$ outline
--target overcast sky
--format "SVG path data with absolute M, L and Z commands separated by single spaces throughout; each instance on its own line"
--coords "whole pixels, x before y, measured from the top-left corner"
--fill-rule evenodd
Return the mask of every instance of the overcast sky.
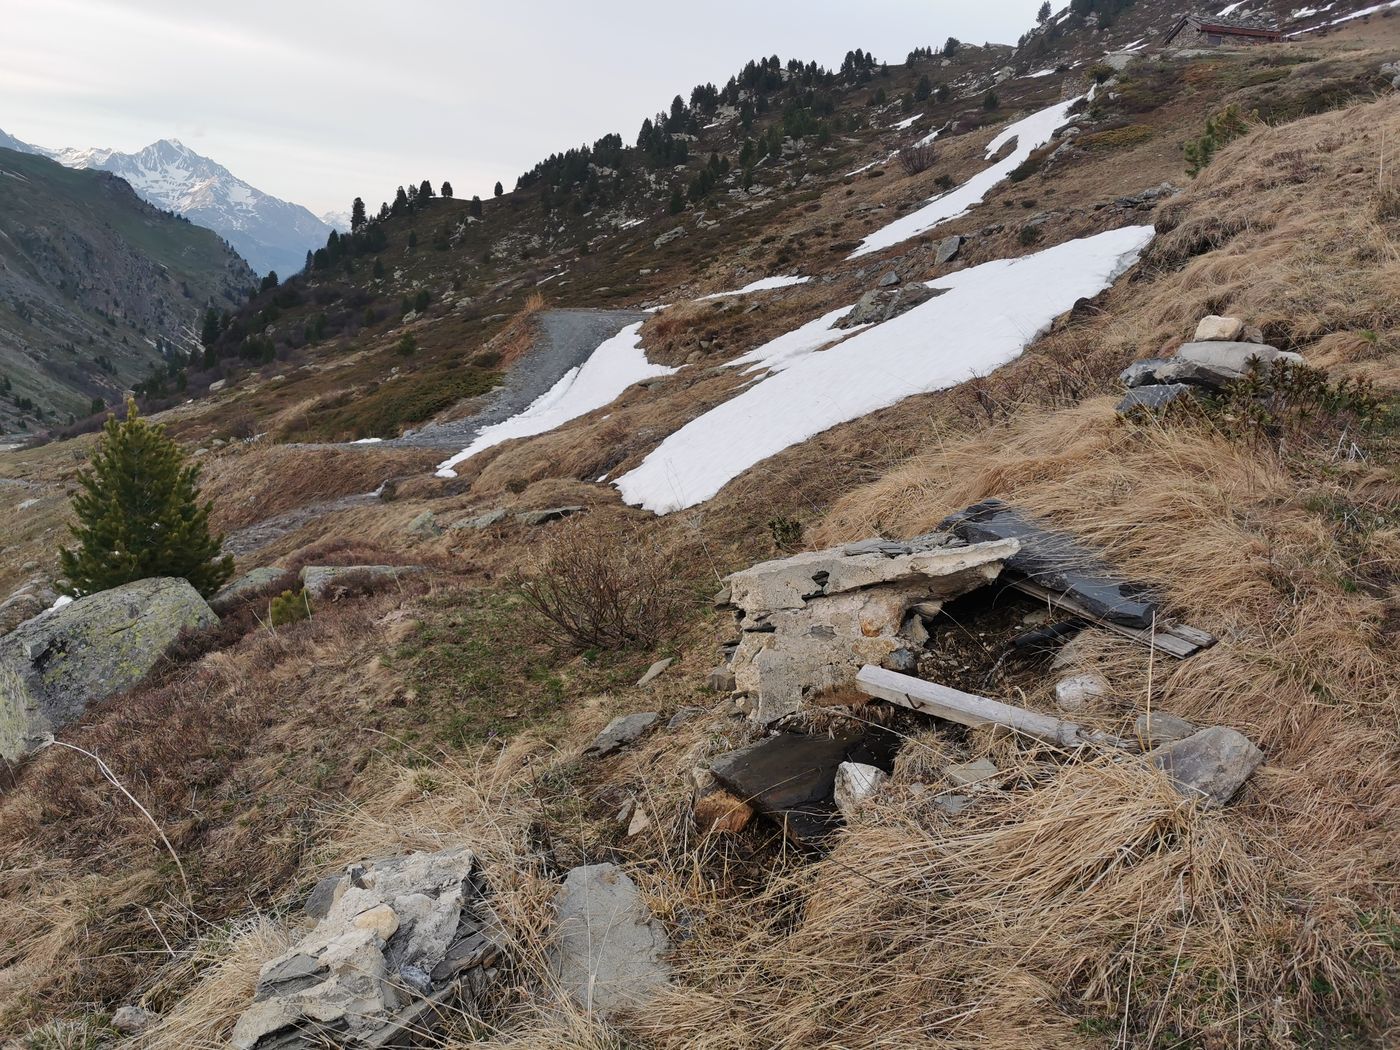
M 266 192 L 321 211 L 342 210 L 359 194 L 374 208 L 402 182 L 450 179 L 458 195 L 487 194 L 497 178 L 511 188 L 517 175 L 546 155 L 617 130 L 630 144 L 643 118 L 702 81 L 722 85 L 748 58 L 771 54 L 837 65 L 846 51 L 861 46 L 886 62 L 901 62 L 912 47 L 946 40 L 1013 42 L 1033 23 L 1039 0 L 702 0 L 678 4 L 652 0 L 224 0 L 19 0 L 7 10 L 0 38 L 0 130 L 45 147 L 109 147 L 131 152 L 161 137 L 176 137 Z

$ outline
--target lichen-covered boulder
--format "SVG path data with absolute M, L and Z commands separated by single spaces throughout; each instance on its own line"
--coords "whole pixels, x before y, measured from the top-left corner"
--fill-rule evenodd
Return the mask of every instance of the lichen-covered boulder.
M 185 628 L 205 627 L 219 620 L 196 590 L 184 579 L 154 577 L 89 595 L 24 624 L 0 640 L 0 755 L 13 760 L 37 748 L 56 730 L 80 717 L 89 704 L 139 683 Z

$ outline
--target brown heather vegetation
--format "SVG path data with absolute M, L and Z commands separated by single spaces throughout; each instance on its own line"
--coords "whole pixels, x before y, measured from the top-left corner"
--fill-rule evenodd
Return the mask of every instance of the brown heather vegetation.
M 669 431 L 728 394 L 738 377 L 690 369 L 545 436 L 492 449 L 453 482 L 415 477 L 392 503 L 349 509 L 257 552 L 263 563 L 427 563 L 428 575 L 317 608 L 311 620 L 271 631 L 260 622 L 276 583 L 229 614 L 214 640 L 192 640 L 145 687 L 101 705 L 65 737 L 99 751 L 156 815 L 191 875 L 191 902 L 153 831 L 78 754 L 45 751 L 0 801 L 0 1029 L 18 1032 L 51 1018 L 97 1030 L 113 1005 L 142 998 L 164 1018 L 140 1045 L 167 1050 L 220 1046 L 250 994 L 259 965 L 298 936 L 292 907 L 318 877 L 365 856 L 465 844 L 481 857 L 509 937 L 513 969 L 492 1013 L 462 1020 L 447 1045 L 545 1048 L 1066 1047 L 1385 1047 L 1399 1039 L 1400 699 L 1395 401 L 1400 235 L 1377 170 L 1400 136 L 1400 100 L 1392 96 L 1247 134 L 1157 212 L 1123 218 L 1088 206 L 1183 173 L 1178 144 L 1201 127 L 1202 110 L 1163 78 L 1128 94 L 1140 132 L 1078 166 L 1031 173 L 945 232 L 1007 224 L 968 248 L 970 262 L 1009 253 L 1027 199 L 1059 210 L 1046 244 L 1126 221 L 1156 221 L 1160 236 L 1137 268 L 994 375 L 841 426 L 763 463 L 699 508 L 658 520 L 623 507 L 592 479 L 635 462 Z M 701 834 L 690 820 L 690 770 L 755 733 L 717 708 L 603 763 L 580 760 L 579 747 L 618 713 L 707 704 L 699 684 L 732 625 L 691 598 L 651 651 L 577 653 L 539 639 L 511 578 L 587 550 L 608 588 L 608 541 L 629 552 L 641 537 L 689 588 L 778 551 L 768 521 L 793 521 L 805 547 L 930 530 L 949 512 L 990 495 L 1010 500 L 1075 533 L 1161 592 L 1174 614 L 1221 637 L 1218 647 L 1179 663 L 1095 631 L 1075 643 L 1073 669 L 1104 673 L 1114 695 L 1076 718 L 1121 735 L 1146 708 L 1241 729 L 1268 757 L 1230 808 L 1211 811 L 1181 797 L 1140 761 L 1109 753 L 1072 754 L 982 731 L 956 736 L 872 707 L 825 708 L 820 720 L 887 719 L 906 737 L 889 794 L 863 811 L 826 858 L 797 856 L 761 821 L 738 836 Z M 1327 412 L 1260 438 L 1217 404 L 1160 420 L 1115 417 L 1116 374 L 1129 361 L 1175 348 L 1205 313 L 1236 313 L 1335 378 L 1369 379 L 1385 403 L 1368 426 Z M 571 865 L 604 859 L 625 864 L 670 935 L 678 982 L 657 1004 L 607 1026 L 555 1004 L 544 954 L 556 881 Z M 213 455 L 206 472 L 226 527 L 373 488 L 383 477 L 427 471 L 414 452 L 285 448 Z M 651 357 L 679 365 L 713 324 L 717 364 L 823 311 L 823 300 L 804 285 L 747 314 L 717 302 L 668 309 L 645 326 Z M 850 214 L 854 201 L 898 205 L 945 166 L 964 177 L 984 138 L 950 142 L 924 177 L 832 186 L 765 251 L 872 228 L 892 213 Z M 520 509 L 586 503 L 585 518 L 528 531 L 512 522 L 418 541 L 403 527 L 425 508 L 445 523 L 493 508 Z M 998 782 L 956 821 L 929 803 L 944 757 L 994 757 Z M 1266 57 L 1191 64 L 1190 91 L 1282 91 Z M 1015 701 L 1050 711 L 1051 674 L 1015 678 Z M 615 815 L 630 798 L 653 819 L 642 835 L 626 838 Z M 1330 98 L 1314 68 L 1280 98 Z M 643 692 L 631 683 L 658 654 L 678 662 Z M 694 279 L 734 288 L 729 259 Z

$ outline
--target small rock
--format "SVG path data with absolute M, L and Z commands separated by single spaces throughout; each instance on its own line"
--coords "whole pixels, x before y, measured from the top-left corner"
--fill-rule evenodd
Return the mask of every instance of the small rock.
M 398 975 L 403 985 L 418 995 L 427 995 L 433 991 L 433 984 L 430 975 L 418 967 L 411 964 L 404 964 L 399 968 Z
M 563 506 L 534 511 L 522 512 L 515 515 L 515 520 L 522 525 L 531 526 L 537 526 L 556 521 L 584 511 L 584 506 Z
M 159 1016 L 139 1005 L 127 1005 L 121 1007 L 112 1014 L 111 1023 L 112 1028 L 125 1035 L 134 1035 L 141 1032 Z
M 1208 315 L 1199 322 L 1194 337 L 1196 341 L 1221 341 L 1232 342 L 1238 340 L 1244 329 L 1244 322 L 1239 318 L 1214 315 Z
M 736 687 L 734 671 L 727 665 L 721 665 L 712 669 L 707 673 L 705 681 L 706 688 L 714 692 L 723 693 L 733 692 Z
M 464 530 L 469 529 L 479 531 L 486 529 L 503 521 L 509 514 L 508 510 L 498 508 L 479 515 L 454 522 L 449 528 L 453 530 Z
M 1197 732 L 1190 736 L 1161 746 L 1149 753 L 1149 757 L 1157 767 L 1166 772 L 1178 789 L 1187 796 L 1202 795 L 1210 803 L 1225 806 L 1264 759 L 1263 753 L 1250 741 L 1236 730 L 1225 727 L 1212 727 Z
M 311 918 L 320 919 L 326 916 L 335 902 L 344 891 L 349 882 L 343 874 L 329 876 L 318 881 L 309 894 L 303 906 L 303 912 Z
M 882 288 L 887 288 L 895 286 L 901 283 L 901 277 L 896 271 L 889 271 L 879 279 L 878 286 Z
M 655 248 L 660 248 L 686 235 L 686 229 L 682 226 L 678 226 L 657 237 L 653 242 Z
M 1155 747 L 1183 739 L 1197 732 L 1197 726 L 1182 718 L 1165 712 L 1154 712 L 1138 716 L 1135 723 L 1135 735 L 1141 740 Z
M 951 817 L 959 815 L 969 808 L 971 804 L 971 799 L 965 795 L 953 793 L 944 793 L 935 797 L 933 801 L 935 806 Z
M 557 921 L 554 944 L 550 952 L 550 965 L 562 988 L 589 1011 L 605 1018 L 618 1009 L 641 1006 L 667 984 L 671 971 L 661 957 L 669 945 L 662 926 L 650 915 L 633 881 L 613 864 L 605 863 L 571 869 L 556 896 Z
M 208 389 L 209 392 L 213 393 L 221 391 L 227 386 L 227 379 L 219 379 L 209 384 Z
M 917 669 L 917 658 L 913 651 L 906 647 L 901 647 L 888 654 L 881 662 L 881 666 L 889 670 L 905 674 L 911 673 Z
M 967 763 L 957 763 L 948 765 L 945 770 L 945 776 L 954 786 L 963 787 L 971 786 L 989 779 L 997 775 L 999 769 L 989 760 L 984 758 Z
M 658 677 L 674 662 L 674 658 L 668 657 L 654 662 L 635 684 L 639 687 L 645 686 Z
M 1081 711 L 1094 701 L 1107 697 L 1111 685 L 1102 675 L 1089 673 L 1072 676 L 1061 680 L 1055 685 L 1055 696 L 1057 705 L 1066 712 L 1076 712 Z
M 715 787 L 703 793 L 696 800 L 693 807 L 693 816 L 697 829 L 702 833 L 739 834 L 749 823 L 755 814 L 754 808 L 739 797 L 722 788 Z
M 1132 389 L 1119 401 L 1115 408 L 1117 414 L 1126 416 L 1136 410 L 1155 412 L 1180 399 L 1193 397 L 1193 387 L 1182 383 L 1165 383 L 1167 384 L 1143 386 Z
M 411 521 L 406 527 L 406 531 L 411 535 L 426 538 L 435 538 L 444 534 L 444 529 L 438 524 L 435 516 L 431 510 L 425 510 Z
M 674 729 L 709 713 L 704 707 L 686 706 L 678 710 L 667 722 L 667 729 Z
M 846 761 L 838 765 L 834 789 L 834 798 L 837 806 L 848 820 L 861 804 L 881 791 L 889 780 L 889 775 L 877 767 L 863 763 Z
M 386 904 L 380 904 L 361 913 L 354 918 L 352 923 L 355 928 L 371 931 L 386 943 L 398 929 L 399 921 L 397 914 Z
M 877 324 L 890 320 L 940 294 L 944 290 L 933 290 L 916 283 L 904 287 L 880 288 L 865 293 L 848 313 L 838 321 L 836 327 L 845 329 L 862 325 Z
M 585 750 L 583 754 L 600 757 L 608 755 L 637 740 L 658 721 L 659 715 L 653 711 L 619 716 L 613 719 Z
M 936 265 L 943 265 L 952 261 L 957 257 L 965 241 L 964 237 L 955 234 L 940 240 L 934 248 L 934 260 Z
M 637 836 L 651 826 L 651 820 L 642 806 L 636 805 L 632 814 L 625 835 L 629 838 Z
M 1240 341 L 1248 343 L 1259 344 L 1264 344 L 1264 339 L 1263 332 L 1259 327 L 1253 326 L 1246 326 L 1243 330 L 1239 337 Z

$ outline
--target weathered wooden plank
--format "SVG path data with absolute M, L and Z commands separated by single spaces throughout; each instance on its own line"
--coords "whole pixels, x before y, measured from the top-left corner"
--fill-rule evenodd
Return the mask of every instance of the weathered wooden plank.
M 1087 620 L 1098 626 L 1143 645 L 1149 646 L 1178 659 L 1183 659 L 1215 644 L 1218 640 L 1212 635 L 1188 625 L 1180 624 L 1159 625 L 1155 631 L 1131 628 L 1096 616 L 1067 596 L 1041 586 L 1028 580 L 1009 581 L 1007 585 L 1029 596 L 1046 602 L 1056 608 Z
M 866 694 L 930 715 L 971 727 L 992 724 L 1001 725 L 1043 741 L 1069 748 L 1092 744 L 1105 744 L 1125 748 L 1130 746 L 1129 742 L 1103 734 L 1087 731 L 1075 723 L 888 670 L 874 665 L 865 665 L 857 675 L 856 686 Z

